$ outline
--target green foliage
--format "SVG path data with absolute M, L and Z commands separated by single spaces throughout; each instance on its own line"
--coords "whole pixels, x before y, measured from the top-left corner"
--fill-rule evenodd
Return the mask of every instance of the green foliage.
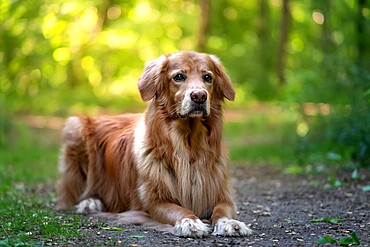
M 145 62 L 162 54 L 182 50 L 196 50 L 201 36 L 199 30 L 200 20 L 206 17 L 209 25 L 206 30 L 204 51 L 216 54 L 220 57 L 236 86 L 238 106 L 244 106 L 246 100 L 283 101 L 291 105 L 311 103 L 328 105 L 332 111 L 326 115 L 307 116 L 303 113 L 297 121 L 298 127 L 291 126 L 290 131 L 277 129 L 279 138 L 273 137 L 266 149 L 258 143 L 252 147 L 240 146 L 232 154 L 233 159 L 241 159 L 252 156 L 265 157 L 267 153 L 273 153 L 280 144 L 287 143 L 283 156 L 292 156 L 296 151 L 300 163 L 307 164 L 323 162 L 344 164 L 350 161 L 357 166 L 369 166 L 370 87 L 369 64 L 370 47 L 367 2 L 349 0 L 339 1 L 322 1 L 316 0 L 288 1 L 288 12 L 284 12 L 280 1 L 249 1 L 231 0 L 209 1 L 210 6 L 209 15 L 203 15 L 198 1 L 164 0 L 95 1 L 3 0 L 0 5 L 0 146 L 6 146 L 11 120 L 17 114 L 67 115 L 72 114 L 97 114 L 108 108 L 110 112 L 141 111 L 144 107 L 137 90 L 136 83 Z M 289 33 L 286 42 L 281 44 L 281 38 L 284 28 Z M 292 137 L 296 136 L 295 128 L 299 130 L 298 146 L 292 143 Z M 284 15 L 290 20 L 287 24 L 281 25 Z M 284 75 L 285 80 L 279 80 L 279 72 Z M 283 68 L 278 67 L 279 61 L 283 62 Z M 288 137 L 280 138 L 282 133 Z
M 344 164 L 350 162 L 354 168 L 359 167 L 370 167 L 370 98 L 368 93 L 370 86 L 370 73 L 368 60 L 364 58 L 369 56 L 369 49 L 363 47 L 365 41 L 367 47 L 369 46 L 368 39 L 363 39 L 370 30 L 364 26 L 368 17 L 364 17 L 361 10 L 367 6 L 358 5 L 360 12 L 356 14 L 356 10 L 350 11 L 353 17 L 357 16 L 351 26 L 356 26 L 357 30 L 346 26 L 350 23 L 342 23 L 330 15 L 330 24 L 324 24 L 322 32 L 325 36 L 326 42 L 321 43 L 322 48 L 321 51 L 323 55 L 321 67 L 317 69 L 318 73 L 321 77 L 310 85 L 305 89 L 306 95 L 301 98 L 303 101 L 307 101 L 306 96 L 312 97 L 310 101 L 319 102 L 328 102 L 330 111 L 325 114 L 314 114 L 309 117 L 306 112 L 302 113 L 302 117 L 310 128 L 308 135 L 301 138 L 301 144 L 299 147 L 303 162 L 305 157 L 309 156 L 313 153 L 327 154 L 327 163 L 340 163 Z M 331 31 L 334 27 L 343 31 L 348 30 L 348 37 L 342 40 L 342 45 L 336 45 L 339 36 L 332 35 Z M 338 8 L 338 10 L 342 10 L 341 6 L 343 2 L 337 5 L 331 5 L 328 1 L 324 2 L 314 1 L 314 4 L 327 11 L 331 8 Z M 346 51 L 342 49 L 351 47 L 356 49 L 358 53 L 356 56 L 352 56 Z M 345 25 L 339 28 L 338 24 Z M 350 6 L 349 2 L 343 4 Z M 325 78 L 325 83 L 321 78 Z M 326 45 L 331 43 L 330 47 Z
M 326 157 L 321 157 L 320 160 L 327 160 L 328 163 L 348 163 L 349 160 L 352 168 L 365 167 L 370 167 L 370 110 L 365 102 L 360 105 L 355 104 L 351 106 L 347 105 L 338 109 L 333 109 L 333 113 L 328 116 L 316 116 L 308 121 L 312 121 L 311 128 L 307 135 L 301 138 L 300 139 L 299 153 L 303 161 L 307 162 L 306 157 L 317 153 L 326 154 Z
M 11 109 L 17 111 L 27 111 L 35 113 L 43 113 L 64 114 L 101 107 L 109 107 L 125 110 L 125 104 L 131 107 L 141 102 L 136 87 L 136 83 L 145 62 L 162 54 L 181 49 L 194 49 L 193 43 L 195 37 L 192 28 L 197 22 L 193 17 L 197 6 L 191 2 L 173 1 L 169 3 L 162 1 L 151 2 L 143 1 L 121 1 L 117 2 L 81 1 L 12 1 L 6 0 L 1 2 L 0 29 L 0 76 L 0 94 Z
M 200 7 L 197 2 L 176 0 L 166 1 L 162 0 L 150 1 L 144 0 L 132 1 L 45 1 L 41 0 L 23 1 L 4 0 L 1 4 L 0 27 L 0 96 L 12 110 L 42 113 L 66 114 L 88 108 L 112 106 L 118 109 L 131 102 L 131 106 L 140 102 L 136 89 L 136 83 L 144 63 L 162 54 L 182 50 L 195 50 L 198 39 L 198 27 L 201 16 Z M 271 1 L 224 1 L 210 1 L 209 27 L 207 28 L 205 50 L 220 56 L 234 81 L 242 90 L 263 100 L 284 99 L 297 101 L 338 102 L 348 102 L 346 97 L 354 82 L 348 70 L 358 59 L 356 51 L 358 43 L 356 30 L 358 9 L 355 3 L 349 0 L 343 1 L 324 2 L 315 0 L 289 1 L 290 19 L 287 29 L 290 33 L 285 47 L 286 57 L 285 73 L 287 78 L 285 84 L 279 84 L 276 75 L 276 69 L 282 10 L 280 3 Z M 367 21 L 369 16 L 364 16 L 360 21 Z M 369 30 L 365 25 L 364 38 Z
M 329 177 L 328 180 L 328 184 L 325 185 L 325 188 L 334 188 L 341 187 L 343 186 L 343 182 L 341 180 Z

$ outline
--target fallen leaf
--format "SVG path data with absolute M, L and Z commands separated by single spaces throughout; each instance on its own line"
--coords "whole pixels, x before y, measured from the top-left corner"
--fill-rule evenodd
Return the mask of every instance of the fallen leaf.
M 355 169 L 352 173 L 352 179 L 359 179 L 360 177 L 360 175 L 357 169 Z
M 141 235 L 131 235 L 128 237 L 133 238 L 145 238 L 145 236 Z
M 315 223 L 319 222 L 322 222 L 336 224 L 343 221 L 345 219 L 341 218 L 319 218 L 317 219 L 313 219 L 309 221 Z
M 354 232 L 353 232 L 350 237 L 346 237 L 339 240 L 340 245 L 359 245 L 360 243 L 360 242 L 356 233 Z
M 336 240 L 328 236 L 322 236 L 324 237 L 320 237 L 316 242 L 316 243 L 321 244 L 332 244 L 337 242 Z
M 71 227 L 74 225 L 71 223 L 63 223 L 62 226 L 67 227 Z
M 101 229 L 109 231 L 123 231 L 124 229 L 125 228 L 113 227 L 101 227 Z
M 362 187 L 362 191 L 366 192 L 370 192 L 370 185 L 367 185 Z

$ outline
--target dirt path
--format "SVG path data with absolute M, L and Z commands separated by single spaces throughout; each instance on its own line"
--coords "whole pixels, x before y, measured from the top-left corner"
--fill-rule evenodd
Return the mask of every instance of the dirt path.
M 234 165 L 231 170 L 232 179 L 236 192 L 239 214 L 239 219 L 249 224 L 254 231 L 253 235 L 242 238 L 231 238 L 210 236 L 201 239 L 181 238 L 172 235 L 144 229 L 138 226 L 125 226 L 123 231 L 110 231 L 97 228 L 81 229 L 88 237 L 75 241 L 80 245 L 91 244 L 104 246 L 108 245 L 123 246 L 315 246 L 318 239 L 324 236 L 328 236 L 338 241 L 346 237 L 350 237 L 354 231 L 359 239 L 362 246 L 370 246 L 370 192 L 363 191 L 363 186 L 370 184 L 370 172 L 361 171 L 359 180 L 352 180 L 350 172 L 343 172 L 335 176 L 342 184 L 336 187 L 329 186 L 327 176 L 306 176 L 284 175 L 280 169 L 269 166 L 264 167 L 242 166 Z M 310 222 L 310 220 L 320 218 L 340 218 L 344 220 L 338 223 Z M 340 246 L 338 242 L 332 246 Z

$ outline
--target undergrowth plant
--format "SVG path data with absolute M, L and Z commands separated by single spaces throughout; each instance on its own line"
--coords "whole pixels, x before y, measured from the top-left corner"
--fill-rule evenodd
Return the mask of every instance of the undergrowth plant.
M 333 107 L 333 112 L 328 116 L 316 116 L 311 119 L 311 128 L 307 135 L 299 139 L 298 152 L 298 156 L 302 163 L 317 162 L 335 163 L 344 166 L 348 166 L 353 169 L 364 167 L 370 168 L 370 108 L 367 102 L 362 101 L 355 104 L 342 107 Z

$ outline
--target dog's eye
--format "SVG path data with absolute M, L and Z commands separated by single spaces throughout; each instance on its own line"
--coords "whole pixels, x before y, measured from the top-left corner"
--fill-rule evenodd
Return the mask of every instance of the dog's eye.
M 181 74 L 176 74 L 173 78 L 174 81 L 178 82 L 182 82 L 186 80 L 186 76 L 185 75 L 180 73 Z
M 211 83 L 213 79 L 211 75 L 210 74 L 206 74 L 203 76 L 203 80 L 208 83 Z

